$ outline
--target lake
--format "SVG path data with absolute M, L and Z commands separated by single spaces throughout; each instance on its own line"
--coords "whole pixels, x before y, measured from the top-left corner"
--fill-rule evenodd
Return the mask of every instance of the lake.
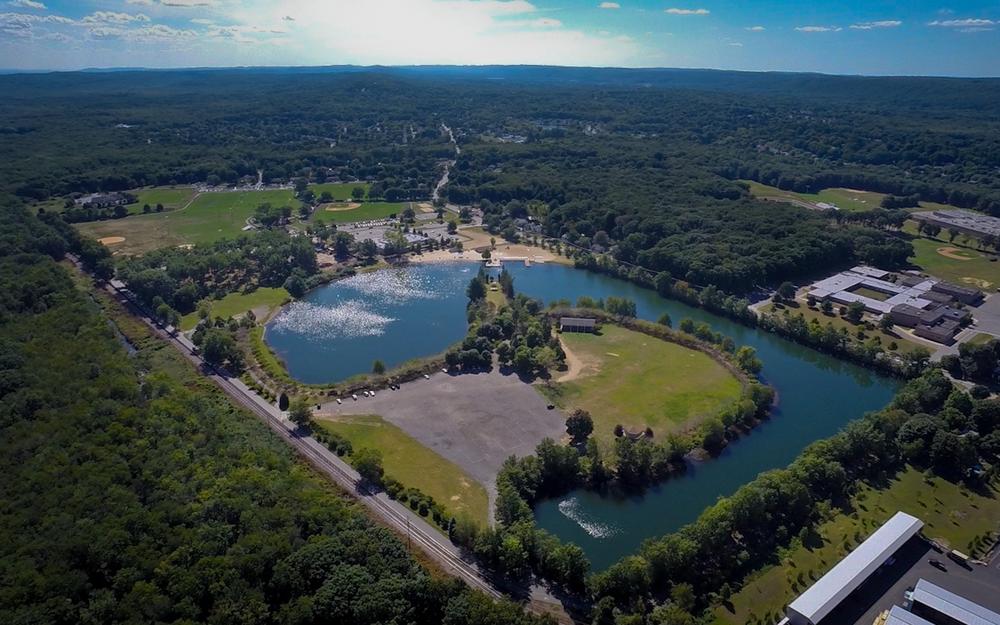
M 372 372 L 374 360 L 381 360 L 389 369 L 411 359 L 437 354 L 464 337 L 467 329 L 465 289 L 478 268 L 474 264 L 442 263 L 393 268 L 363 273 L 315 289 L 300 300 L 286 306 L 266 327 L 265 340 L 284 362 L 293 378 L 308 383 L 324 383 L 340 381 L 357 374 Z
M 765 470 L 786 466 L 811 442 L 832 435 L 849 421 L 889 403 L 901 382 L 722 317 L 658 296 L 655 292 L 618 279 L 557 264 L 538 264 L 528 267 L 513 263 L 506 266 L 515 278 L 515 291 L 546 301 L 583 297 L 604 298 L 615 295 L 635 300 L 639 317 L 653 321 L 667 311 L 676 326 L 683 317 L 706 322 L 738 344 L 754 346 L 764 366 L 760 378 L 776 389 L 779 398 L 770 418 L 750 435 L 728 446 L 718 458 L 692 465 L 686 473 L 646 492 L 644 496 L 619 498 L 581 491 L 536 506 L 537 524 L 562 539 L 580 544 L 598 571 L 637 549 L 643 540 L 669 533 L 696 519 L 702 510 Z M 463 337 L 466 326 L 464 289 L 477 267 L 470 264 L 446 263 L 372 272 L 327 285 L 287 308 L 268 326 L 267 341 L 285 359 L 293 376 L 307 382 L 328 382 L 368 371 L 376 357 L 391 366 L 412 358 L 438 353 Z

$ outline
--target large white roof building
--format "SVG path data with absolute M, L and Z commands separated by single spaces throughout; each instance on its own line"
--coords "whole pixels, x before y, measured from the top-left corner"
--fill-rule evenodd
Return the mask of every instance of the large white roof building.
M 856 589 L 906 542 L 921 530 L 924 522 L 902 511 L 896 514 L 789 605 L 786 612 L 790 625 L 816 625 Z

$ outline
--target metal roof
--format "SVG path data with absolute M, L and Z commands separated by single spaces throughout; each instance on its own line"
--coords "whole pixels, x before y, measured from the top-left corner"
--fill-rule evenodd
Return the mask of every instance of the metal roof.
M 814 624 L 821 620 L 859 586 L 900 547 L 923 527 L 923 521 L 903 512 L 898 512 L 787 607 L 789 611 L 793 611 L 801 615 Z
M 888 616 L 883 625 L 933 625 L 932 623 L 921 617 L 898 606 L 893 606 L 889 612 Z
M 913 590 L 912 601 L 924 605 L 965 625 L 1000 625 L 1000 614 L 987 609 L 982 606 L 923 579 L 920 579 Z
M 596 325 L 596 320 L 592 318 L 560 317 L 560 325 L 581 326 L 589 327 Z

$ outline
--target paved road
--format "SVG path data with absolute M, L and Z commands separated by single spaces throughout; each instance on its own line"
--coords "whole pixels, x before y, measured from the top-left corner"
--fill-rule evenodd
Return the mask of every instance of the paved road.
M 195 346 L 184 336 L 160 325 L 149 316 L 124 292 L 109 284 L 104 288 L 151 328 L 156 335 L 172 344 L 208 378 L 214 382 L 231 398 L 260 418 L 276 433 L 318 469 L 335 481 L 381 519 L 387 525 L 406 535 L 431 558 L 473 587 L 495 598 L 501 597 L 492 580 L 473 563 L 463 558 L 459 549 L 410 509 L 388 498 L 383 491 L 374 493 L 359 486 L 360 477 L 354 469 L 316 440 L 300 431 L 274 406 L 264 400 L 239 380 L 205 363 L 195 352 Z M 77 258 L 68 254 L 71 261 L 83 270 Z

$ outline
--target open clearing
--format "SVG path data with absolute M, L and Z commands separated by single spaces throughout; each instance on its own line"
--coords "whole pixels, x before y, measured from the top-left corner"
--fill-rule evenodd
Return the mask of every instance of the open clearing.
M 1000 501 L 995 490 L 983 495 L 937 477 L 925 480 L 923 472 L 909 468 L 883 490 L 876 490 L 864 484 L 853 501 L 855 511 L 852 515 L 840 514 L 818 527 L 818 536 L 808 547 L 796 546 L 781 554 L 781 563 L 763 570 L 732 598 L 734 612 L 722 607 L 716 609 L 714 622 L 718 625 L 741 625 L 752 621 L 751 614 L 760 616 L 781 611 L 784 605 L 835 564 L 852 548 L 867 537 L 897 511 L 905 511 L 925 521 L 924 534 L 966 552 L 971 551 L 970 542 L 976 537 L 997 529 L 997 520 L 1000 516 Z
M 484 487 L 466 474 L 459 466 L 422 445 L 398 427 L 373 414 L 349 417 L 327 418 L 318 421 L 320 427 L 343 436 L 350 440 L 355 450 L 362 448 L 373 448 L 381 451 L 385 473 L 406 486 L 415 488 L 432 497 L 452 515 L 457 517 L 466 514 L 481 525 L 487 523 L 488 497 Z
M 825 189 L 817 193 L 799 193 L 791 191 L 786 191 L 750 180 L 740 180 L 749 185 L 751 194 L 762 199 L 778 200 L 813 205 L 820 203 L 832 204 L 843 210 L 852 211 L 865 211 L 880 207 L 881 202 L 886 194 L 867 192 L 854 189 L 836 188 Z
M 988 255 L 973 249 L 946 245 L 942 241 L 922 238 L 913 238 L 914 256 L 908 260 L 932 276 L 958 284 L 987 289 L 1000 286 L 1000 262 L 991 262 Z
M 346 201 L 352 199 L 352 195 L 353 189 L 359 187 L 363 189 L 364 193 L 363 197 L 367 197 L 370 187 L 370 183 L 359 182 L 355 183 L 330 183 L 312 184 L 308 188 L 313 191 L 318 199 L 324 192 L 329 192 L 335 201 Z
M 214 192 L 201 194 L 186 208 L 168 212 L 137 215 L 120 219 L 76 224 L 77 228 L 85 234 L 98 239 L 115 236 L 125 237 L 125 241 L 113 249 L 117 253 L 137 254 L 160 248 L 188 244 L 203 244 L 226 238 L 234 238 L 240 235 L 247 220 L 261 203 L 269 203 L 274 206 L 292 206 L 294 210 L 300 203 L 294 198 L 292 190 L 263 190 L 265 191 Z
M 565 415 L 557 410 L 547 410 L 545 399 L 534 388 L 514 375 L 506 375 L 495 369 L 487 373 L 452 375 L 440 373 L 402 385 L 399 391 L 382 390 L 374 398 L 344 399 L 344 404 L 328 403 L 323 405 L 317 417 L 377 414 L 400 428 L 419 442 L 460 467 L 494 497 L 496 476 L 504 460 L 512 454 L 521 457 L 533 454 L 536 446 L 545 436 L 558 440 L 565 432 Z
M 289 299 L 289 293 L 283 288 L 261 287 L 250 293 L 230 293 L 220 300 L 208 300 L 210 307 L 210 318 L 221 317 L 226 319 L 243 314 L 252 309 L 258 320 L 263 321 L 270 312 Z M 192 329 L 197 325 L 198 319 L 197 311 L 183 316 L 181 320 L 181 330 L 186 331 Z
M 594 420 L 594 435 L 604 441 L 611 441 L 616 423 L 637 431 L 651 426 L 655 434 L 693 428 L 704 418 L 716 415 L 726 406 L 739 398 L 741 393 L 741 382 L 723 366 L 704 353 L 606 323 L 599 335 L 584 333 L 562 333 L 562 340 L 575 359 L 581 363 L 581 370 L 575 378 L 555 385 L 558 402 L 567 411 L 578 408 L 589 410 Z

